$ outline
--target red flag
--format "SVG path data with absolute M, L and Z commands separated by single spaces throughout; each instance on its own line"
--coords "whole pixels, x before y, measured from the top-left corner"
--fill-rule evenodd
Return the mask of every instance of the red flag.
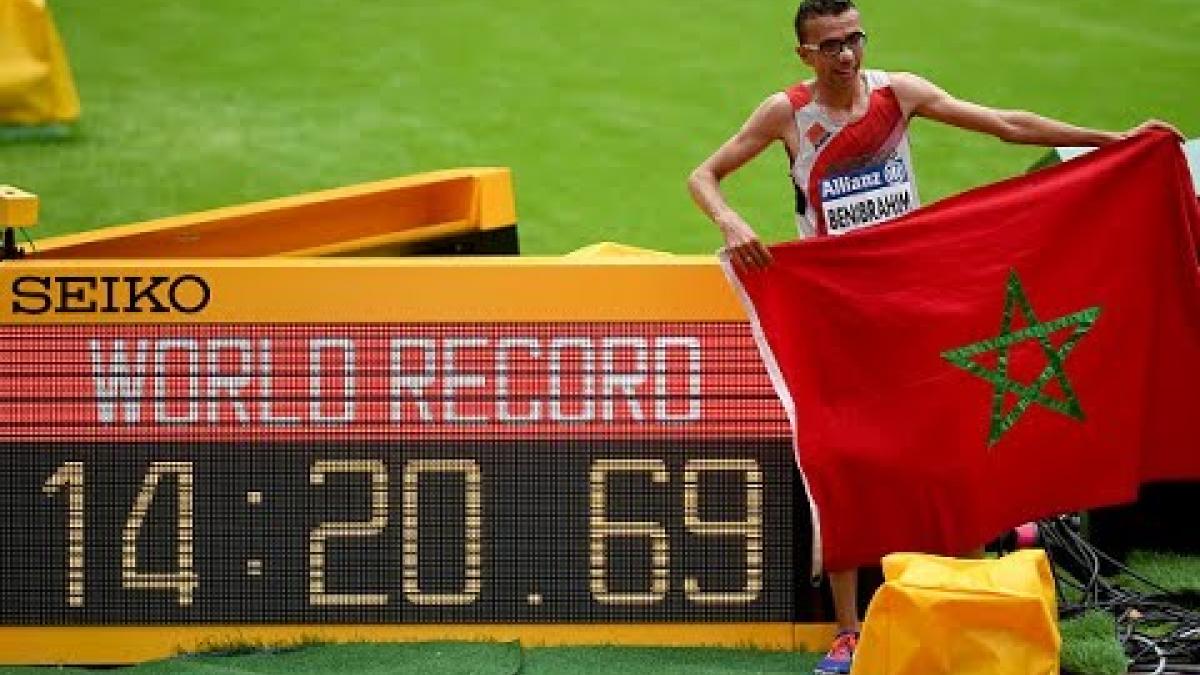
M 1143 481 L 1200 477 L 1200 269 L 1197 245 L 1200 215 L 1185 160 L 1173 136 L 1154 131 L 1037 173 L 968 192 L 869 230 L 772 246 L 775 262 L 764 271 L 728 273 L 744 297 L 769 372 L 792 421 L 797 457 L 813 503 L 815 566 L 837 570 L 874 562 L 890 551 L 962 554 L 1018 524 L 1053 514 L 1131 500 Z

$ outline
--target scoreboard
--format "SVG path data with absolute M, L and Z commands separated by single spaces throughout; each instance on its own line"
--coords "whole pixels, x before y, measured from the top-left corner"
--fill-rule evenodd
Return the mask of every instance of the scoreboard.
M 823 641 L 826 613 L 809 581 L 811 535 L 806 497 L 794 466 L 788 422 L 763 369 L 744 315 L 711 258 L 387 260 L 19 261 L 0 264 L 0 449 L 5 467 L 0 473 L 0 662 L 133 662 L 225 639 L 520 637 L 548 642 L 726 643 L 786 648 Z M 106 635 L 138 630 L 137 647 L 117 646 Z

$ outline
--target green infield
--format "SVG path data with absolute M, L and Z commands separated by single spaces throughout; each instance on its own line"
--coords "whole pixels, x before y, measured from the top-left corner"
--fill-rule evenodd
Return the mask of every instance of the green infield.
M 0 145 L 0 179 L 41 195 L 44 236 L 447 167 L 502 164 L 514 167 L 522 242 L 527 253 L 557 254 L 603 239 L 688 254 L 710 251 L 720 243 L 715 231 L 694 209 L 684 187 L 685 174 L 734 131 L 765 95 L 807 75 L 792 51 L 792 2 L 547 3 L 540 0 L 342 3 L 331 0 L 273 4 L 269 11 L 234 0 L 210 0 L 205 3 L 62 0 L 51 4 L 74 69 L 85 112 L 73 136 L 18 134 Z M 1199 134 L 1200 6 L 1189 0 L 1155 0 L 1134 4 L 1067 0 L 1049 5 L 1031 0 L 966 0 L 954 3 L 895 3 L 867 0 L 861 3 L 869 36 L 868 67 L 916 71 L 960 96 L 1002 107 L 1028 108 L 1084 125 L 1121 130 L 1151 116 L 1171 120 L 1189 135 Z M 927 201 L 1023 171 L 1042 153 L 922 122 L 913 129 L 922 193 Z M 729 182 L 730 196 L 768 240 L 792 237 L 791 196 L 783 151 L 775 149 Z
M 746 650 L 702 648 L 646 648 L 584 647 L 524 648 L 518 643 L 431 642 L 410 644 L 374 644 L 308 645 L 280 650 L 244 649 L 225 654 L 209 653 L 185 656 L 140 665 L 118 671 L 131 675 L 186 674 L 273 675 L 277 673 L 353 673 L 367 675 L 398 673 L 417 673 L 424 675 L 620 675 L 630 673 L 652 673 L 656 675 L 785 675 L 810 672 L 817 659 L 814 655 Z M 34 675 L 47 669 L 26 667 L 0 668 L 0 675 Z M 55 673 L 80 675 L 95 671 L 81 668 L 57 668 Z

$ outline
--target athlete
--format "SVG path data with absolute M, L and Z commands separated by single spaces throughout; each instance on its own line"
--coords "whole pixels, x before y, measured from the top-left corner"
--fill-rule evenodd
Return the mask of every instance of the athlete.
M 1124 133 L 1075 126 L 1026 111 L 997 109 L 958 99 L 916 74 L 862 69 L 867 36 L 852 0 L 803 0 L 794 16 L 798 56 L 813 72 L 813 77 L 767 97 L 737 132 L 691 173 L 687 184 L 696 203 L 720 229 L 730 261 L 745 270 L 769 266 L 772 256 L 748 223 L 727 203 L 719 188 L 720 181 L 777 141 L 787 150 L 796 196 L 796 221 L 801 236 L 835 236 L 876 225 L 909 212 L 920 205 L 908 136 L 909 119 L 919 116 L 993 136 L 1007 142 L 1043 146 L 1099 146 L 1133 135 L 1148 127 L 1162 127 L 1180 135 L 1171 125 L 1152 120 Z M 817 665 L 817 673 L 849 673 L 858 637 L 857 570 L 829 571 L 838 634 L 827 656 Z

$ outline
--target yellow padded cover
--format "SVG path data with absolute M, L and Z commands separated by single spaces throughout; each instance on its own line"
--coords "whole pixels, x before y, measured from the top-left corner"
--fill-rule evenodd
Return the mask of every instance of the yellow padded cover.
M 80 111 L 79 100 L 62 44 L 44 0 L 0 0 L 0 124 L 30 125 L 69 122 L 78 118 Z
M 852 669 L 853 675 L 1058 675 L 1060 641 L 1053 578 L 1046 554 L 1040 550 L 1023 550 L 998 559 L 969 560 L 907 553 L 889 555 L 882 560 L 885 580 L 870 604 Z

